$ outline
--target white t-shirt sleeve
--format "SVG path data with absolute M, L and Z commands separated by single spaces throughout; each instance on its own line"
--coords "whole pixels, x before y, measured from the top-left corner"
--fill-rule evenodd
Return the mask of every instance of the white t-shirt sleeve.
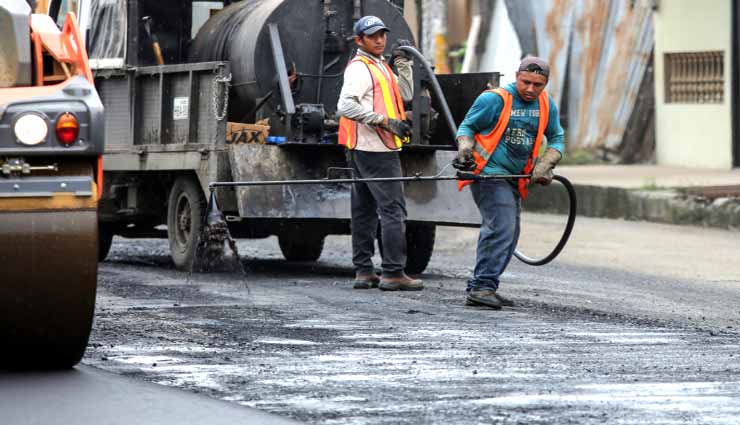
M 344 75 L 344 81 L 340 95 L 337 108 L 337 114 L 364 124 L 376 124 L 381 123 L 385 117 L 372 111 L 372 95 L 373 85 L 371 76 L 369 71 L 364 63 L 358 61 L 350 64 L 346 69 Z M 370 99 L 369 106 L 367 99 Z

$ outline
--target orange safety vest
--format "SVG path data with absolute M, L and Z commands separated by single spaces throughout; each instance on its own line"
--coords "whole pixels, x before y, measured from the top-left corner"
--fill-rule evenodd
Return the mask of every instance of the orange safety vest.
M 369 70 L 373 84 L 373 111 L 392 119 L 406 120 L 406 115 L 396 78 L 387 64 L 383 64 L 387 70 L 389 77 L 383 72 L 377 63 L 361 55 L 357 55 L 349 64 L 358 61 L 365 63 Z M 352 150 L 356 147 L 358 135 L 358 122 L 344 117 L 340 117 L 338 143 Z M 375 126 L 376 132 L 386 147 L 392 150 L 400 150 L 403 143 L 409 143 L 410 138 L 401 138 L 388 131 Z
M 473 154 L 476 164 L 474 174 L 480 174 L 486 165 L 496 149 L 508 125 L 513 103 L 513 95 L 506 90 L 501 88 L 497 88 L 486 92 L 492 92 L 497 94 L 502 97 L 504 104 L 497 124 L 489 134 L 474 134 L 475 142 L 473 150 Z M 540 114 L 537 133 L 531 154 L 521 174 L 531 174 L 540 149 L 543 136 L 549 120 L 549 95 L 543 90 L 538 98 Z M 518 190 L 523 200 L 527 198 L 529 179 L 519 179 L 518 184 Z M 458 189 L 461 190 L 473 181 L 468 180 L 458 182 Z

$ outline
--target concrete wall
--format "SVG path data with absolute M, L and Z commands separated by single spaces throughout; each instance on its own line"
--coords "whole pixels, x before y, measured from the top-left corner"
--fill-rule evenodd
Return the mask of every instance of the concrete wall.
M 731 65 L 733 60 L 731 44 L 732 30 L 732 0 L 664 0 L 657 2 L 658 8 L 654 16 L 655 30 L 655 79 L 656 101 L 656 155 L 658 164 L 725 169 L 732 169 Z M 723 104 L 697 104 L 665 103 L 665 85 L 664 54 L 676 52 L 709 51 L 724 51 L 725 94 Z

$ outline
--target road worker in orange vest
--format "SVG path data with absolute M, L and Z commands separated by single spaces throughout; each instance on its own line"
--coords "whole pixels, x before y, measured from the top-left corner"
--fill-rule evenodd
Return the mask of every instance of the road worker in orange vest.
M 545 90 L 550 74 L 550 67 L 542 58 L 526 57 L 521 62 L 514 82 L 505 87 L 487 91 L 480 95 L 468 112 L 457 133 L 458 155 L 453 164 L 458 169 L 484 175 L 531 174 L 533 183 L 548 185 L 552 180 L 554 168 L 564 153 L 564 132 L 560 124 L 557 107 Z M 504 306 L 512 306 L 513 302 L 498 293 L 500 277 L 511 260 L 519 237 L 521 202 L 527 195 L 528 180 L 517 181 L 499 180 L 486 180 L 459 182 L 460 189 L 469 185 L 482 218 L 477 248 L 475 270 L 467 285 L 466 304 L 500 309 Z M 542 156 L 538 159 L 544 140 L 543 135 L 547 138 L 547 146 Z
M 357 54 L 347 66 L 337 108 L 340 121 L 338 141 L 348 149 L 348 161 L 356 178 L 401 177 L 402 173 L 399 152 L 404 144 L 410 141 L 411 127 L 406 118 L 403 102 L 412 100 L 413 93 L 411 60 L 398 47 L 412 43 L 399 39 L 391 50 L 400 78 L 395 75 L 383 57 L 389 30 L 381 20 L 374 16 L 364 16 L 354 26 L 355 41 L 358 48 Z M 402 182 L 376 182 L 353 184 L 351 195 L 351 223 L 353 258 L 356 275 L 352 286 L 356 289 L 366 289 L 378 287 L 382 290 L 422 290 L 422 281 L 405 275 L 406 255 L 405 220 L 407 215 Z M 379 218 L 382 242 L 382 275 L 377 277 L 372 261 Z

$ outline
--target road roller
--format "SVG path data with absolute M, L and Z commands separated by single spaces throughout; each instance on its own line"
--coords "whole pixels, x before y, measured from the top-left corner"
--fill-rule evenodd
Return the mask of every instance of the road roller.
M 93 321 L 99 252 L 97 208 L 102 186 L 102 161 L 104 129 L 103 105 L 96 91 L 84 44 L 74 12 L 55 21 L 45 14 L 34 14 L 26 1 L 0 0 L 0 157 L 0 305 L 0 369 L 30 369 L 68 368 L 78 363 L 84 354 Z

